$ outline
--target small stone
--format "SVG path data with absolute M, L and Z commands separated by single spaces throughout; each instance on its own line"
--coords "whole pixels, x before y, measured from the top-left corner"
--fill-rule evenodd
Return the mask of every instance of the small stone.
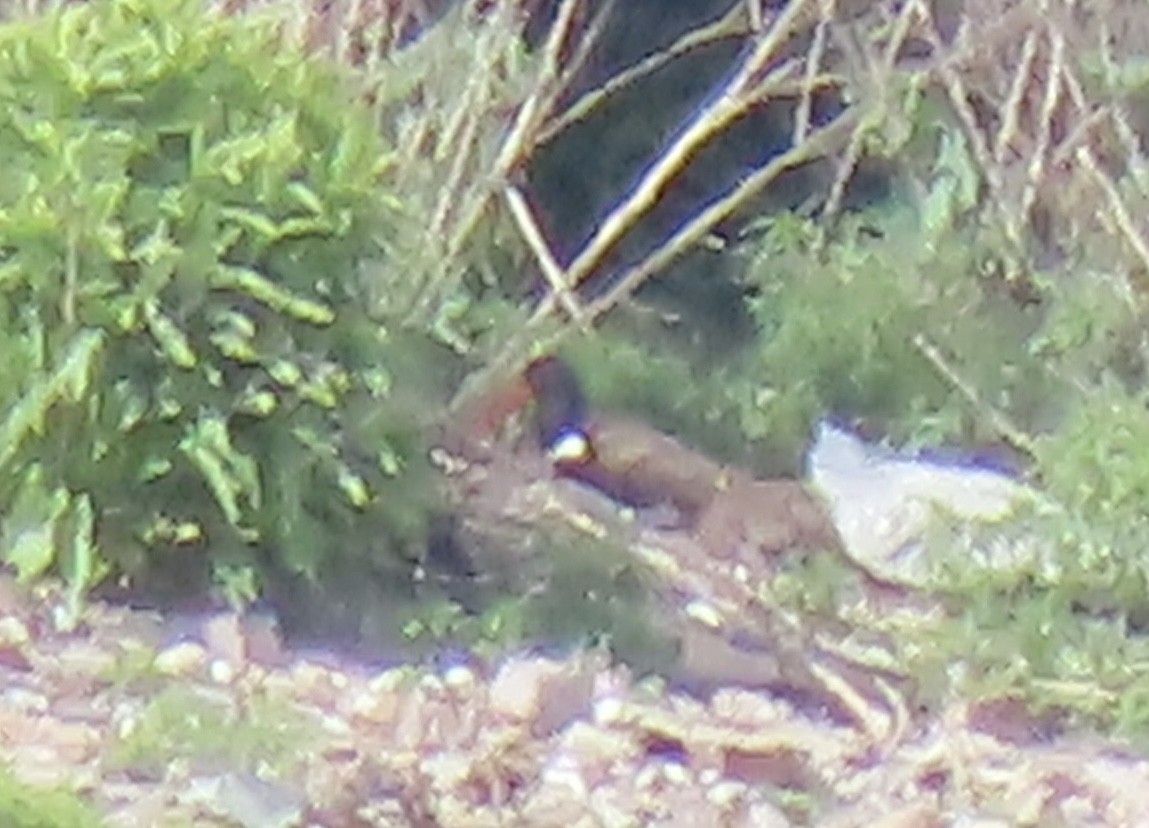
M 57 661 L 63 671 L 73 676 L 99 676 L 112 670 L 116 665 L 117 661 L 116 654 L 101 646 L 88 640 L 79 639 L 66 645 L 58 654 Z
M 0 646 L 6 645 L 20 647 L 26 645 L 30 640 L 30 634 L 26 625 L 16 617 L 9 616 L 0 618 Z
M 295 683 L 291 675 L 282 671 L 270 671 L 259 683 L 261 691 L 280 697 L 295 697 L 300 694 L 300 690 Z
M 524 720 L 532 718 L 537 714 L 542 683 L 557 672 L 558 667 L 554 662 L 541 659 L 513 659 L 504 664 L 495 677 L 490 688 L 490 706 L 493 711 L 513 719 Z
M 385 691 L 375 692 L 369 687 L 354 694 L 349 705 L 351 716 L 363 719 L 376 724 L 387 725 L 395 721 L 399 708 L 399 695 L 392 691 Z
M 23 713 L 32 713 L 38 715 L 46 714 L 50 706 L 48 698 L 40 693 L 20 687 L 8 687 L 0 695 L 0 700 L 6 708 Z
M 538 658 L 509 660 L 497 674 L 490 688 L 490 705 L 493 710 L 510 718 L 531 722 L 531 733 L 540 738 L 557 732 L 589 709 L 594 690 L 594 673 L 587 662 L 577 661 L 565 664 L 551 660 Z
M 323 714 L 319 718 L 319 724 L 323 731 L 328 734 L 337 737 L 346 737 L 351 735 L 354 731 L 350 724 L 340 716 Z
M 589 793 L 585 780 L 577 767 L 568 766 L 564 763 L 558 763 L 550 767 L 545 768 L 541 773 L 541 784 L 568 789 L 576 800 L 585 800 Z
M 154 664 L 156 670 L 162 674 L 172 676 L 185 676 L 202 669 L 206 663 L 207 657 L 204 647 L 193 642 L 183 642 L 174 645 L 162 651 L 155 657 Z
M 691 775 L 687 768 L 677 762 L 670 762 L 663 765 L 663 775 L 666 780 L 676 785 L 687 785 L 691 780 Z
M 209 669 L 209 674 L 212 680 L 219 684 L 229 684 L 234 680 L 236 673 L 235 669 L 227 660 L 217 659 L 211 662 Z
M 476 679 L 474 672 L 469 668 L 465 666 L 456 666 L 448 669 L 443 678 L 445 685 L 456 692 L 465 691 L 471 691 L 475 687 Z
M 202 636 L 207 648 L 213 656 L 213 666 L 221 661 L 225 661 L 233 668 L 238 670 L 244 665 L 247 656 L 245 639 L 239 614 L 232 612 L 216 614 L 203 623 Z
M 29 672 L 32 668 L 31 663 L 25 654 L 22 646 L 0 644 L 0 667 L 19 672 Z
M 778 807 L 770 803 L 760 802 L 751 806 L 747 815 L 746 824 L 755 826 L 755 828 L 788 828 L 791 824 L 789 820 Z
M 658 770 L 656 766 L 648 764 L 641 768 L 634 778 L 634 785 L 637 790 L 645 790 L 654 786 L 657 780 L 658 774 Z
M 603 769 L 617 762 L 631 759 L 640 752 L 640 745 L 630 734 L 606 729 L 584 722 L 574 722 L 561 736 L 562 747 L 586 770 L 590 768 Z
M 686 606 L 684 611 L 686 616 L 712 629 L 719 629 L 722 625 L 722 617 L 718 610 L 712 605 L 702 600 L 693 600 Z
M 609 696 L 601 699 L 596 702 L 593 709 L 593 720 L 597 723 L 603 725 L 609 725 L 617 723 L 622 719 L 625 708 L 623 701 L 619 698 L 614 696 Z
M 733 781 L 723 781 L 709 787 L 707 794 L 707 800 L 712 804 L 723 809 L 729 808 L 745 795 L 747 786 Z
M 297 664 L 290 670 L 292 683 L 299 689 L 302 694 L 310 696 L 321 690 L 327 690 L 329 686 L 329 671 L 319 665 L 305 661 Z
M 391 693 L 397 691 L 411 677 L 411 670 L 407 667 L 399 667 L 386 670 L 380 673 L 368 682 L 368 689 L 373 693 Z
M 519 824 L 528 825 L 580 825 L 586 816 L 586 804 L 587 794 L 580 780 L 571 778 L 564 773 L 551 778 L 544 778 L 525 802 L 519 812 Z
M 194 782 L 185 798 L 210 809 L 243 828 L 285 828 L 289 826 L 298 825 L 303 813 L 305 802 L 296 788 L 285 783 L 265 780 L 246 773 L 233 773 L 214 779 Z

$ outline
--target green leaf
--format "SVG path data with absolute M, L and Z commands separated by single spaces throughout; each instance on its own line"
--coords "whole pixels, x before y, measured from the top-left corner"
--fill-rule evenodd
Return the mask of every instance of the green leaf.
M 65 601 L 56 625 L 61 629 L 68 630 L 74 629 L 80 620 L 86 597 L 91 588 L 100 582 L 110 571 L 110 565 L 98 553 L 95 538 L 96 521 L 93 500 L 87 493 L 73 499 L 71 512 L 73 528 L 66 552 L 60 567 L 66 584 Z
M 293 293 L 252 269 L 221 265 L 213 276 L 212 283 L 216 289 L 233 289 L 246 294 L 275 310 L 286 313 L 297 319 L 317 325 L 330 325 L 335 319 L 335 314 L 328 306 Z
M 259 598 L 258 578 L 255 571 L 251 566 L 219 563 L 213 566 L 212 576 L 214 581 L 219 585 L 228 604 L 236 610 L 249 606 Z
M 369 486 L 363 477 L 353 472 L 344 463 L 340 462 L 337 467 L 337 481 L 339 486 L 352 506 L 358 509 L 364 509 L 371 501 L 371 494 Z
M 302 182 L 294 181 L 286 186 L 285 191 L 294 201 L 317 217 L 324 215 L 325 209 L 322 201 L 315 191 Z
M 240 452 L 233 446 L 226 421 L 216 413 L 205 413 L 199 417 L 179 444 L 179 448 L 193 463 L 201 474 L 230 525 L 239 531 L 249 543 L 259 536 L 255 530 L 245 525 L 245 515 L 250 511 L 258 510 L 262 501 L 258 465 L 251 457 Z
M 78 402 L 87 391 L 105 342 L 103 331 L 82 331 L 72 339 L 58 368 L 49 376 L 37 382 L 6 412 L 0 423 L 0 470 L 4 469 L 27 439 L 35 432 L 43 433 L 48 409 L 57 402 Z
M 951 231 L 955 226 L 958 218 L 976 206 L 981 177 L 973 158 L 968 149 L 966 138 L 960 130 L 944 129 L 940 135 L 940 147 L 935 164 L 933 181 L 921 208 L 923 230 L 929 244 L 936 245 L 944 233 Z
M 58 523 L 68 509 L 72 497 L 61 487 L 53 488 L 47 480 L 43 466 L 38 463 L 32 465 L 24 474 L 11 504 L 3 518 L 2 531 L 4 560 L 15 568 L 20 581 L 26 582 L 43 575 L 57 562 L 57 535 Z
M 150 300 L 144 304 L 145 319 L 149 330 L 165 356 L 172 364 L 181 369 L 189 370 L 196 367 L 199 361 L 186 334 L 177 327 L 174 322 L 160 311 L 155 300 Z

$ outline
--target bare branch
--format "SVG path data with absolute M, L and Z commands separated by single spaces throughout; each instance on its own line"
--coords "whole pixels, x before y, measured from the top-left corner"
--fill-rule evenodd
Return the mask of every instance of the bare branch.
M 777 156 L 755 172 L 728 193 L 703 210 L 639 264 L 627 271 L 612 290 L 596 301 L 589 309 L 592 319 L 597 319 L 635 291 L 649 278 L 664 269 L 691 247 L 701 241 L 719 225 L 780 177 L 785 172 L 830 154 L 839 149 L 859 127 L 859 111 L 850 109 L 828 125 L 811 133 L 803 143 Z
M 995 432 L 1009 445 L 1031 458 L 1035 457 L 1035 443 L 1033 438 L 1015 425 L 1006 414 L 986 402 L 976 388 L 961 376 L 959 372 L 942 353 L 941 349 L 924 334 L 916 334 L 913 339 L 913 344 L 934 369 L 953 387 L 958 390 L 977 414 L 986 419 Z
M 738 25 L 737 6 L 733 11 L 711 25 L 688 32 L 664 50 L 655 53 L 613 76 L 599 86 L 583 95 L 543 128 L 538 137 L 538 145 L 545 145 L 575 123 L 583 121 L 608 100 L 624 89 L 653 74 L 663 67 L 694 50 L 723 40 L 746 35 L 745 27 Z
M 622 275 L 615 286 L 586 309 L 585 314 L 591 321 L 596 321 L 629 296 L 652 276 L 660 272 L 686 251 L 703 239 L 718 225 L 787 171 L 830 153 L 847 141 L 851 132 L 858 128 L 858 112 L 851 110 L 839 116 L 834 122 L 812 133 L 802 145 L 791 149 L 775 158 L 681 227 L 673 236 L 640 263 Z M 496 377 L 511 373 L 526 362 L 532 352 L 549 350 L 557 346 L 573 330 L 568 326 L 544 333 L 546 324 L 551 320 L 555 300 L 548 296 L 523 327 L 488 364 L 487 368 L 451 403 L 454 409 Z
M 542 274 L 567 315 L 581 327 L 585 327 L 581 305 L 565 280 L 563 270 L 554 258 L 550 248 L 543 237 L 532 211 L 521 191 L 513 186 L 507 186 L 504 190 L 504 198 L 521 234 L 534 255 Z
M 1110 215 L 1102 217 L 1109 219 L 1135 255 L 1142 272 L 1149 273 L 1149 245 L 1135 224 L 1115 184 L 1109 176 L 1101 170 L 1093 153 L 1087 146 L 1080 146 L 1076 153 L 1076 159 L 1083 169 L 1087 171 L 1104 196 L 1109 207 Z M 1146 293 L 1146 285 L 1141 285 L 1139 291 L 1130 283 L 1131 295 L 1144 297 Z M 1127 279 L 1133 279 L 1132 272 L 1126 274 Z
M 790 29 L 802 15 L 807 4 L 801 0 L 792 0 L 783 13 L 741 64 L 733 78 L 700 111 L 668 148 L 661 153 L 628 196 L 604 218 L 598 230 L 574 259 L 567 271 L 567 283 L 575 287 L 584 280 L 630 228 L 653 207 L 670 182 L 686 167 L 699 150 L 736 121 L 774 85 L 784 78 L 789 79 L 800 62 L 796 60 L 787 61 L 763 82 L 755 81 L 761 70 L 778 55 L 782 46 L 795 33 Z M 754 98 L 746 93 L 752 86 L 758 86 Z
M 792 145 L 798 145 L 802 143 L 809 131 L 811 112 L 815 88 L 814 82 L 825 55 L 828 28 L 833 18 L 836 0 L 822 0 L 819 21 L 816 27 L 812 45 L 806 61 L 804 83 L 795 118 Z

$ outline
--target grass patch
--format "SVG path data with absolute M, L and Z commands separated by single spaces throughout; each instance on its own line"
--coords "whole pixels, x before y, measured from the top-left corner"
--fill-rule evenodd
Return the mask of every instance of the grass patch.
M 258 768 L 268 768 L 275 774 L 287 774 L 299 763 L 304 749 L 317 743 L 318 733 L 296 710 L 279 701 L 265 698 L 249 700 L 241 707 L 212 698 L 207 692 L 185 687 L 170 687 L 150 701 L 134 728 L 112 747 L 108 757 L 113 767 L 159 773 L 177 759 L 194 764 L 224 765 L 233 769 L 253 772 Z
M 43 788 L 26 784 L 17 779 L 7 767 L 0 767 L 0 824 L 8 828 L 75 828 L 81 826 L 96 828 L 104 824 L 99 814 L 87 803 L 76 794 L 59 788 Z

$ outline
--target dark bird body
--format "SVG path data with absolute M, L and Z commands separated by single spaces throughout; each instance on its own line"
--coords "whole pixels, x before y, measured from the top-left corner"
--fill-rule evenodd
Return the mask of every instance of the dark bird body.
M 838 538 L 821 504 L 796 480 L 761 481 L 741 470 L 722 465 L 637 419 L 591 414 L 576 374 L 566 363 L 552 356 L 532 362 L 524 374 L 536 401 L 535 426 L 540 448 L 551 456 L 556 473 L 595 488 L 616 501 L 638 509 L 670 506 L 678 513 L 682 525 L 694 527 L 709 541 L 720 548 L 743 541 L 771 551 L 794 546 L 836 547 Z
M 488 500 L 476 496 L 471 502 L 506 505 L 505 491 L 523 479 L 500 477 L 500 469 L 526 470 L 531 483 L 540 472 L 540 451 L 555 475 L 589 488 L 553 486 L 550 496 L 564 498 L 577 510 L 583 501 L 610 508 L 599 498 L 579 499 L 583 495 L 596 493 L 639 510 L 651 510 L 637 523 L 644 539 L 672 557 L 677 565 L 657 574 L 668 580 L 654 592 L 679 655 L 668 676 L 678 685 L 700 691 L 732 684 L 757 687 L 795 688 L 818 697 L 821 687 L 813 678 L 807 686 L 804 661 L 809 656 L 806 639 L 789 642 L 790 628 L 759 612 L 755 592 L 730 574 L 739 569 L 764 581 L 790 550 L 840 550 L 840 541 L 822 503 L 797 479 L 759 480 L 748 471 L 720 464 L 641 420 L 592 411 L 576 373 L 557 357 L 543 357 L 499 385 L 468 409 L 462 425 L 494 434 L 500 415 L 513 416 L 534 405 L 528 434 L 538 450 L 514 451 L 510 439 L 502 443 L 506 463 L 491 462 L 477 478 L 479 490 L 496 494 Z M 712 602 L 711 595 L 743 607 L 715 629 L 680 615 L 682 601 Z M 430 555 L 443 568 L 461 574 L 465 587 L 482 592 L 488 585 L 474 573 L 487 571 L 487 565 L 471 566 L 448 545 Z M 496 556 L 517 545 L 500 541 L 489 545 Z M 516 558 L 510 569 L 518 576 L 523 562 Z M 670 521 L 663 520 L 666 506 L 675 512 Z
M 692 452 L 686 452 L 692 462 L 684 462 L 683 449 L 672 439 L 636 421 L 590 415 L 584 392 L 576 375 L 569 365 L 556 357 L 545 357 L 530 363 L 524 375 L 533 392 L 535 403 L 535 430 L 540 449 L 550 457 L 558 474 L 596 488 L 619 502 L 639 509 L 668 503 L 683 511 L 695 511 L 701 504 L 693 502 L 699 492 L 708 490 L 721 471 L 721 467 Z
M 590 449 L 586 431 L 588 424 L 588 408 L 584 392 L 576 375 L 567 363 L 553 356 L 537 359 L 530 363 L 523 374 L 531 388 L 536 406 L 535 417 L 536 434 L 541 450 L 557 459 L 579 460 Z M 572 449 L 569 443 L 572 439 L 577 443 Z

